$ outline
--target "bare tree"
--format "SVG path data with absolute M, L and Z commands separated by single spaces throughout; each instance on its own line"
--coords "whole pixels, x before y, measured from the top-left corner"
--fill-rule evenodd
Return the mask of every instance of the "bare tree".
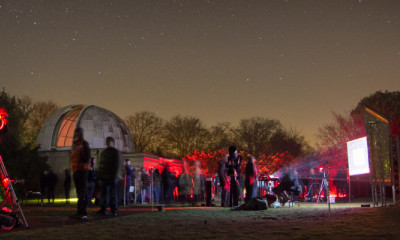
M 277 120 L 273 120 L 260 117 L 254 117 L 250 118 L 241 120 L 238 127 L 233 130 L 234 138 L 235 142 L 242 147 L 244 151 L 255 156 L 256 158 L 262 155 L 275 132 L 281 129 L 281 123 Z
M 353 118 L 349 115 L 344 115 L 333 113 L 333 122 L 327 124 L 320 128 L 317 136 L 318 142 L 318 152 L 327 158 L 327 159 L 331 159 L 329 164 L 333 174 L 337 169 L 342 167 L 345 168 L 347 164 L 347 142 L 364 136 L 365 130 L 361 127 L 357 125 Z
M 214 126 L 211 127 L 209 137 L 207 140 L 207 150 L 216 151 L 214 150 L 227 149 L 229 148 L 229 146 L 233 145 L 233 137 L 231 124 L 228 122 L 224 122 L 222 123 L 218 123 Z
M 154 113 L 146 111 L 142 111 L 136 113 L 132 115 L 128 115 L 125 119 L 125 122 L 130 130 L 134 141 L 135 145 L 136 152 L 149 153 L 155 153 L 157 147 L 160 143 L 160 139 L 162 135 L 163 129 L 163 120 Z
M 267 147 L 267 152 L 271 154 L 278 153 L 283 153 L 288 152 L 294 157 L 298 157 L 305 154 L 311 153 L 313 150 L 312 148 L 298 132 L 293 129 L 278 129 L 275 133 L 271 138 L 270 142 Z
M 26 123 L 25 121 L 27 143 L 28 142 L 32 146 L 37 146 L 37 138 L 40 130 L 46 120 L 53 112 L 60 107 L 54 102 L 50 101 L 42 101 L 36 102 L 32 104 L 29 100 L 25 100 L 26 106 L 24 106 L 24 110 L 28 112 L 27 117 Z
M 205 146 L 206 139 L 208 135 L 208 131 L 203 125 L 199 118 L 191 117 L 182 117 L 178 115 L 171 118 L 171 120 L 166 123 L 165 128 L 165 145 L 169 146 L 169 152 L 170 152 L 178 157 L 182 157 L 193 152 L 196 148 L 198 150 L 202 150 Z
M 346 151 L 347 142 L 358 138 L 363 136 L 363 130 L 359 125 L 358 127 L 353 119 L 349 114 L 345 116 L 337 113 L 333 113 L 334 119 L 332 123 L 327 124 L 320 128 L 317 137 L 319 141 L 318 145 L 321 150 L 328 149 L 340 151 Z

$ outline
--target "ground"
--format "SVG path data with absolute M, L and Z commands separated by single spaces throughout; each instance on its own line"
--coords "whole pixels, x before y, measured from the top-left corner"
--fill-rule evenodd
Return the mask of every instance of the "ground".
M 378 207 L 361 207 L 361 203 L 339 203 L 331 204 L 330 212 L 327 203 L 300 203 L 301 206 L 276 208 L 260 211 L 234 211 L 228 208 L 184 207 L 166 207 L 164 211 L 152 210 L 151 205 L 121 208 L 119 216 L 100 216 L 96 214 L 97 208 L 90 208 L 88 221 L 72 219 L 67 216 L 74 214 L 75 210 L 72 206 L 57 205 L 44 207 L 31 205 L 22 207 L 30 228 L 26 229 L 20 228 L 7 232 L 0 232 L 0 239 L 55 239 L 59 240 L 68 239 L 220 239 L 318 239 L 330 240 L 359 239 L 365 240 L 374 239 L 400 239 L 400 207 L 396 206 Z

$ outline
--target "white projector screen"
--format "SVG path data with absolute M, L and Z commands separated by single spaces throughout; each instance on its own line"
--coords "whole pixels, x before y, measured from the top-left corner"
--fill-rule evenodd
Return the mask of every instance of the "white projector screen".
M 352 141 L 347 142 L 348 160 L 349 170 L 349 174 L 350 176 L 363 174 L 370 173 L 369 163 L 368 152 L 367 138 L 363 137 Z

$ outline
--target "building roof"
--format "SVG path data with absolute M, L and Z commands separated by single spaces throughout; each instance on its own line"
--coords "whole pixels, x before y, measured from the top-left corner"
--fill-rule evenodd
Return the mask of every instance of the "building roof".
M 125 123 L 115 114 L 110 111 L 94 105 L 71 105 L 59 109 L 49 116 L 43 125 L 39 133 L 37 142 L 40 146 L 40 151 L 63 150 L 70 150 L 72 146 L 74 132 L 77 127 L 81 127 L 84 131 L 84 139 L 88 142 L 91 149 L 101 149 L 105 148 L 105 138 L 112 136 L 115 140 L 115 147 L 122 152 L 130 153 L 134 151 L 134 144 L 132 136 Z

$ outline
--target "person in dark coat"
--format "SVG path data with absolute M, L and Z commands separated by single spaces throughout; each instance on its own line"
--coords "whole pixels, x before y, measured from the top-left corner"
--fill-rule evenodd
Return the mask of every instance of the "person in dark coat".
M 97 173 L 101 190 L 100 207 L 98 213 L 106 215 L 108 214 L 107 209 L 109 205 L 111 212 L 114 216 L 118 215 L 118 182 L 122 179 L 123 171 L 123 161 L 120 153 L 114 146 L 115 143 L 113 137 L 106 137 L 106 144 L 107 148 L 101 153 Z
M 52 203 L 54 203 L 55 197 L 55 189 L 58 181 L 58 177 L 54 171 L 55 170 L 51 169 L 46 178 L 47 182 L 48 191 L 47 193 L 48 203 L 50 203 L 50 199 L 52 199 Z
M 129 159 L 125 159 L 124 173 L 124 177 L 125 195 L 125 203 L 129 204 L 131 202 L 130 197 L 130 191 L 132 184 L 133 171 L 131 165 L 130 161 Z
M 298 180 L 298 176 L 297 172 L 294 168 L 290 168 L 288 172 L 285 175 L 280 181 L 280 184 L 276 187 L 273 188 L 273 192 L 278 196 L 279 202 L 284 204 L 290 200 L 288 194 L 289 193 L 295 189 L 293 188 Z
M 40 183 L 41 199 L 41 205 L 43 205 L 43 200 L 47 195 L 48 190 L 47 183 L 47 179 L 48 171 L 43 171 L 40 176 Z
M 164 169 L 161 174 L 162 184 L 162 200 L 163 200 L 165 204 L 170 204 L 171 200 L 172 200 L 171 195 L 172 197 L 172 189 L 171 174 L 168 163 L 166 164 Z
M 241 173 L 241 169 L 240 169 L 242 161 L 242 156 L 238 155 L 237 148 L 234 146 L 230 146 L 229 149 L 229 154 L 227 164 L 226 163 L 227 169 L 227 173 L 229 177 L 230 175 L 230 200 L 229 198 L 230 204 L 228 204 L 232 207 L 234 206 L 238 206 L 238 203 L 240 195 L 240 185 L 239 185 Z

